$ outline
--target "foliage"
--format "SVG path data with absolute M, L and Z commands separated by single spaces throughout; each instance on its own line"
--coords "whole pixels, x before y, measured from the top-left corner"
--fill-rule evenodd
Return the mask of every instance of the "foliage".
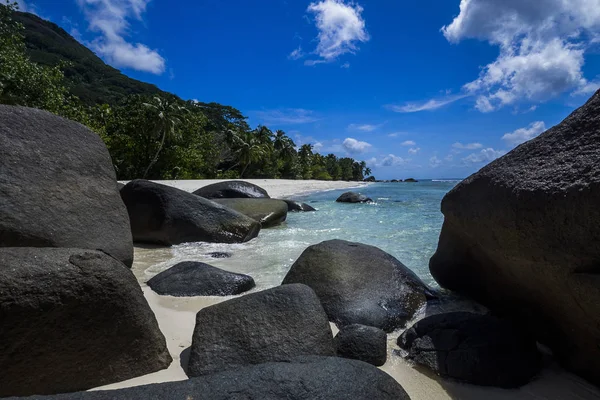
M 292 139 L 281 129 L 273 133 L 266 125 L 251 129 L 244 115 L 237 109 L 219 104 L 180 100 L 177 96 L 160 91 L 154 86 L 135 81 L 106 65 L 90 51 L 57 26 L 30 14 L 15 12 L 15 5 L 0 6 L 0 103 L 20 105 L 41 108 L 82 123 L 100 135 L 109 150 L 119 179 L 127 180 L 142 177 L 150 179 L 192 179 L 215 178 L 231 179 L 245 177 L 338 180 L 363 180 L 370 172 L 365 163 L 349 158 L 339 158 L 332 154 L 325 156 L 315 153 L 312 145 L 304 144 L 298 148 Z

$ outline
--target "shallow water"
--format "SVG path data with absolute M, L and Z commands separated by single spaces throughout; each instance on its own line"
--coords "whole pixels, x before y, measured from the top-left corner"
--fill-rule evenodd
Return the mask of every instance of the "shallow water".
M 441 198 L 458 182 L 454 181 L 425 181 L 417 183 L 377 183 L 359 190 L 374 200 L 373 204 L 349 204 L 335 203 L 335 199 L 346 190 L 328 191 L 294 198 L 309 203 L 319 212 L 305 213 L 290 213 L 286 223 L 278 227 L 262 230 L 257 238 L 245 244 L 225 244 L 191 243 L 175 246 L 169 249 L 138 249 L 136 263 L 144 269 L 135 268 L 139 279 L 144 281 L 179 262 L 194 260 L 206 262 L 224 269 L 253 276 L 260 290 L 279 285 L 292 264 L 308 246 L 330 239 L 341 239 L 374 245 L 393 255 L 414 271 L 428 284 L 436 285 L 428 272 L 428 261 L 435 251 L 443 219 L 440 209 Z M 214 259 L 206 254 L 219 251 L 231 253 L 233 257 L 225 259 Z

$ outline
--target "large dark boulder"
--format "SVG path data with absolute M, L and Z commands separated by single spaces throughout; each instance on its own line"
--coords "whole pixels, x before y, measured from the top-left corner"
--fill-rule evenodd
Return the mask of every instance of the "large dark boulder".
M 385 364 L 387 357 L 387 336 L 385 332 L 379 328 L 356 324 L 343 327 L 335 337 L 336 352 L 339 357 L 354 359 L 366 362 L 375 366 L 381 366 Z
M 293 358 L 290 362 L 271 362 L 237 369 L 177 382 L 162 383 L 117 390 L 84 392 L 54 396 L 34 396 L 29 400 L 129 400 L 133 399 L 156 400 L 228 400 L 232 399 L 291 400 L 349 400 L 411 400 L 403 388 L 390 376 L 371 365 L 358 361 L 332 357 L 312 357 Z
M 125 380 L 167 368 L 172 361 L 154 315 L 145 299 L 138 283 L 131 271 L 116 259 L 97 251 L 61 248 L 2 248 L 0 252 L 0 377 L 0 397 L 14 395 L 49 394 L 83 390 Z
M 237 181 L 233 180 L 213 184 L 203 187 L 193 192 L 196 195 L 209 199 L 236 198 L 269 198 L 267 191 L 256 185 L 243 181 Z
M 235 369 L 245 365 L 287 360 L 291 357 L 309 355 L 334 356 L 333 339 L 327 317 L 315 293 L 306 285 L 285 285 L 260 292 L 247 295 L 205 308 L 198 312 L 192 342 L 188 372 L 188 376 L 199 376 L 230 369 Z
M 135 180 L 128 183 L 121 191 L 121 196 L 127 208 L 131 223 L 131 228 L 134 241 L 167 245 L 172 245 L 188 242 L 200 242 L 235 243 L 248 241 L 257 236 L 261 225 L 256 221 L 224 206 L 176 188 L 144 180 Z
M 434 296 L 433 292 L 410 270 L 394 257 L 373 246 L 339 240 L 330 240 L 307 248 L 293 265 L 283 281 L 284 284 L 303 283 L 313 288 L 319 297 L 330 319 L 340 326 L 356 323 L 380 328 L 388 332 L 404 325 L 425 302 L 428 297 Z
M 99 136 L 82 125 L 41 110 L 11 106 L 0 105 L 0 247 L 71 247 L 104 251 L 131 267 L 133 260 L 133 247 L 127 212 L 119 196 L 115 173 L 109 152 Z
M 307 204 L 292 200 L 283 200 L 288 206 L 288 212 L 310 212 L 317 211 L 316 209 L 311 206 Z
M 473 384 L 506 388 L 514 388 L 527 384 L 541 369 L 541 357 L 537 350 L 536 341 L 521 328 L 493 316 L 461 312 L 433 315 L 419 321 L 399 337 L 398 345 L 408 352 L 408 358 L 431 369 L 440 376 L 454 379 Z
M 248 291 L 254 287 L 255 283 L 252 277 L 246 275 L 229 272 L 201 262 L 182 262 L 156 275 L 147 282 L 148 286 L 161 295 L 167 295 L 180 297 L 203 296 L 225 296 L 236 295 Z
M 346 203 L 363 203 L 372 202 L 372 199 L 367 197 L 367 196 L 354 192 L 347 192 L 338 197 L 339 198 L 335 201 L 337 202 Z
M 214 199 L 213 201 L 226 207 L 230 208 L 255 220 L 261 223 L 261 228 L 266 228 L 278 225 L 285 221 L 287 217 L 288 207 L 284 201 L 271 199 L 258 199 L 242 198 L 234 199 Z
M 445 218 L 437 251 L 430 262 L 431 274 L 442 286 L 472 297 L 498 313 L 515 319 L 534 332 L 538 340 L 548 345 L 567 368 L 600 386 L 600 91 L 560 124 L 532 140 L 521 145 L 505 156 L 493 162 L 459 184 L 443 198 L 442 208 Z

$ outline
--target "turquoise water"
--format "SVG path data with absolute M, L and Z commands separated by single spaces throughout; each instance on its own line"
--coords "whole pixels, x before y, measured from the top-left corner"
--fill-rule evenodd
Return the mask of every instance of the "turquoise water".
M 259 237 L 247 243 L 230 245 L 224 244 L 191 243 L 173 247 L 165 259 L 148 267 L 141 278 L 148 278 L 180 261 L 197 260 L 231 271 L 248 274 L 254 277 L 258 290 L 279 285 L 290 267 L 306 247 L 330 239 L 341 239 L 374 245 L 391 254 L 417 273 L 427 284 L 435 284 L 429 273 L 428 261 L 435 251 L 443 219 L 440 209 L 441 199 L 458 181 L 423 181 L 418 183 L 376 183 L 357 190 L 375 200 L 373 204 L 347 204 L 335 203 L 335 199 L 346 190 L 338 190 L 294 197 L 317 208 L 319 212 L 307 213 L 289 213 L 287 222 L 279 227 L 261 230 Z M 230 252 L 233 256 L 227 259 L 213 259 L 205 255 L 213 251 Z

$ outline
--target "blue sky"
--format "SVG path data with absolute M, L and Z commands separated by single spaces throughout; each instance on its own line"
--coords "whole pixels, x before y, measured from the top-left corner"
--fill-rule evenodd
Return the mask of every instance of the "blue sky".
M 366 160 L 378 178 L 463 178 L 520 144 L 560 122 L 575 108 L 583 104 L 600 85 L 600 0 L 422 0 L 417 2 L 393 0 L 307 0 L 178 0 L 19 0 L 20 6 L 60 25 L 109 63 L 131 77 L 153 83 L 184 98 L 232 105 L 248 116 L 251 125 L 265 124 L 274 129 L 283 129 L 299 144 L 312 143 L 318 151 Z

